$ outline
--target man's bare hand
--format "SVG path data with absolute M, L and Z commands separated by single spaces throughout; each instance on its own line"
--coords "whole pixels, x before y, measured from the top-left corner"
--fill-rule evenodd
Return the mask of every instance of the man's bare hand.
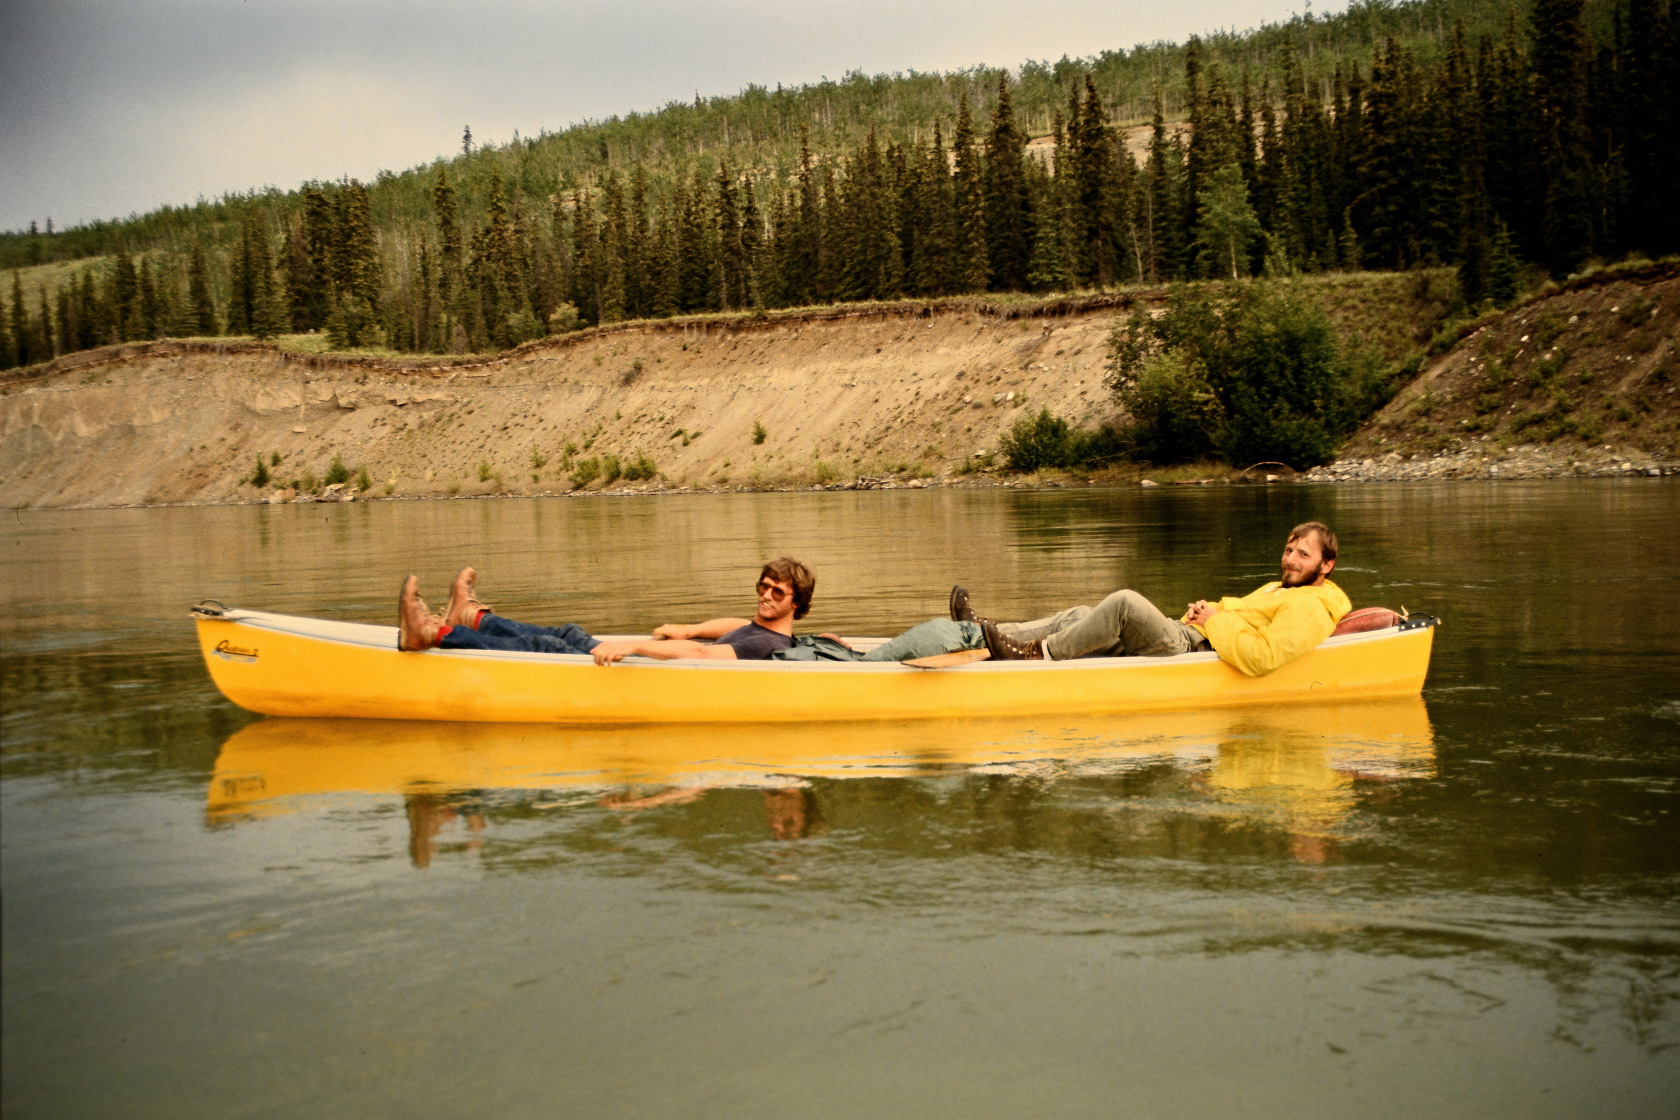
M 592 650 L 592 658 L 597 665 L 607 666 L 634 652 L 636 643 L 629 641 L 602 641 Z
M 694 638 L 697 627 L 681 624 L 663 624 L 652 631 L 653 638 L 663 640 L 688 640 Z
M 1186 621 L 1191 624 L 1204 626 L 1211 617 L 1219 612 L 1220 607 L 1205 600 L 1201 600 L 1190 604 L 1186 616 Z

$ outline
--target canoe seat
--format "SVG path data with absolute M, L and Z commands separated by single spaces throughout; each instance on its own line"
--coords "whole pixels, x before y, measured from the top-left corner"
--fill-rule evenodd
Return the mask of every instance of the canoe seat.
M 1396 612 L 1387 608 L 1377 607 L 1370 607 L 1352 611 L 1345 615 L 1332 632 L 1331 637 L 1382 629 L 1396 625 L 1400 619 Z

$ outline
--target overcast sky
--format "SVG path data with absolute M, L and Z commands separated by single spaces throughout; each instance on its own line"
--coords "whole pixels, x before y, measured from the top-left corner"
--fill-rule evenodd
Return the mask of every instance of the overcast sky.
M 1017 67 L 1023 60 L 1075 57 L 1223 28 L 1246 29 L 1305 9 L 1304 0 L 1036 0 L 931 0 L 853 3 L 830 0 L 624 0 L 553 3 L 519 0 L 0 0 L 0 229 L 22 229 L 51 217 L 57 227 L 268 185 L 290 190 L 306 179 L 371 178 L 381 168 L 400 171 L 458 149 L 464 124 L 482 141 L 499 141 L 695 97 L 734 94 L 749 83 L 795 85 L 862 72 L 946 71 L 976 64 Z M 1342 10 L 1346 0 L 1327 0 L 1316 11 Z

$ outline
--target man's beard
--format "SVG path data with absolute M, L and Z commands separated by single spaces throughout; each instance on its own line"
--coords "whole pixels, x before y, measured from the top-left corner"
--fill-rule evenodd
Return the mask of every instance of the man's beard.
M 1293 576 L 1287 571 L 1282 573 L 1281 583 L 1283 588 L 1290 588 L 1309 585 L 1315 582 L 1324 572 L 1323 562 L 1310 571 Z

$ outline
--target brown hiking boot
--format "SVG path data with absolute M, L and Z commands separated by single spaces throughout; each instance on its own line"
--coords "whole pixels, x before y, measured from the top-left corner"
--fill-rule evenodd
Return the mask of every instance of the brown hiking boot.
M 438 643 L 438 633 L 443 621 L 432 613 L 418 594 L 418 577 L 411 574 L 404 580 L 398 601 L 399 625 L 398 649 L 407 652 L 420 651 L 436 647 Z
M 968 590 L 960 585 L 954 585 L 950 593 L 949 608 L 949 616 L 953 621 L 984 622 L 985 618 L 976 614 L 972 608 Z
M 1043 660 L 1042 642 L 1036 640 L 1023 643 L 1004 636 L 990 620 L 979 620 L 987 648 L 993 660 Z
M 444 623 L 452 627 L 460 626 L 476 630 L 480 613 L 488 609 L 475 598 L 476 571 L 467 566 L 459 572 L 452 585 L 450 600 L 443 618 Z

